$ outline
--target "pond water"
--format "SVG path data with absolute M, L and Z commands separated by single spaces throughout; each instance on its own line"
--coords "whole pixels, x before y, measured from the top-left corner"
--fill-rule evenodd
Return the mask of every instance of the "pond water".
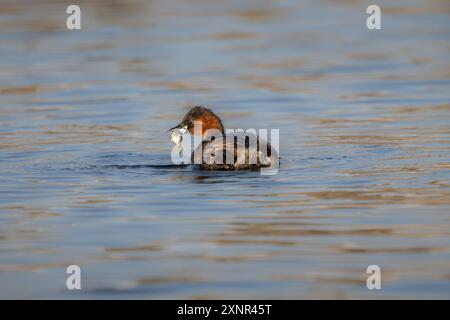
M 147 298 L 450 298 L 450 5 L 448 1 L 378 1 L 382 10 L 382 30 L 369 31 L 366 27 L 366 1 L 219 1 L 195 0 L 129 1 L 125 4 L 104 0 L 79 2 L 82 12 L 82 30 L 66 30 L 66 6 L 58 1 L 1 1 L 0 35 L 0 298 Z M 257 172 L 208 172 L 170 166 L 171 143 L 166 129 L 175 126 L 192 104 L 212 107 L 228 128 L 280 128 L 281 171 L 275 176 L 262 176 Z M 66 266 L 78 264 L 82 271 L 82 290 L 66 290 Z M 366 289 L 366 267 L 378 264 L 382 273 L 382 290 Z

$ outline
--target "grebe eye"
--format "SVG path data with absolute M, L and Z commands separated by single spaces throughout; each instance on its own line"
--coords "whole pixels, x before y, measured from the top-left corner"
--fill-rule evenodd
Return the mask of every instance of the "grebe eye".
M 192 124 L 192 122 L 188 120 L 187 122 L 186 120 L 186 125 L 189 126 L 193 125 Z

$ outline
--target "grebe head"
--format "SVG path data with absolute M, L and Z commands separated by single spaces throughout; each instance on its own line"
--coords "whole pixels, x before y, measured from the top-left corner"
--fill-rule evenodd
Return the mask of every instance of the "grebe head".
M 168 130 L 179 129 L 182 131 L 189 131 L 190 135 L 195 135 L 194 128 L 194 123 L 199 120 L 202 124 L 201 134 L 203 137 L 207 130 L 212 129 L 216 129 L 223 133 L 224 133 L 223 125 L 219 117 L 210 110 L 206 108 L 200 106 L 196 106 L 189 111 L 184 117 L 182 121 L 176 126 Z

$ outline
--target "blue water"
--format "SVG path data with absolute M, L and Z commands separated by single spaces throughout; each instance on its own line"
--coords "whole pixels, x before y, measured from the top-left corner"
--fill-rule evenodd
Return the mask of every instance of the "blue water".
M 381 1 L 383 30 L 369 31 L 365 26 L 367 2 L 361 1 L 205 1 L 129 1 L 125 4 L 104 0 L 94 2 L 82 1 L 82 31 L 65 30 L 65 5 L 55 1 L 19 1 L 3 4 L 0 19 L 0 298 L 111 298 L 115 299 L 142 298 L 450 298 L 450 9 L 448 1 Z M 173 166 L 169 158 L 172 147 L 167 130 L 177 124 L 192 104 L 210 106 L 221 118 L 227 128 L 280 128 L 281 171 L 275 176 L 261 176 L 257 171 L 215 172 Z M 366 289 L 366 267 L 379 264 L 382 274 L 382 290 Z M 67 266 L 80 265 L 82 290 L 66 289 Z

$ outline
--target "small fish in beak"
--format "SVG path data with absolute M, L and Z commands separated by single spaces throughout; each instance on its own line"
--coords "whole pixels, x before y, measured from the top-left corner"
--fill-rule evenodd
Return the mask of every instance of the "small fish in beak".
M 171 134 L 171 141 L 178 146 L 180 146 L 183 139 L 183 132 L 179 129 L 175 129 L 177 130 L 173 130 Z

